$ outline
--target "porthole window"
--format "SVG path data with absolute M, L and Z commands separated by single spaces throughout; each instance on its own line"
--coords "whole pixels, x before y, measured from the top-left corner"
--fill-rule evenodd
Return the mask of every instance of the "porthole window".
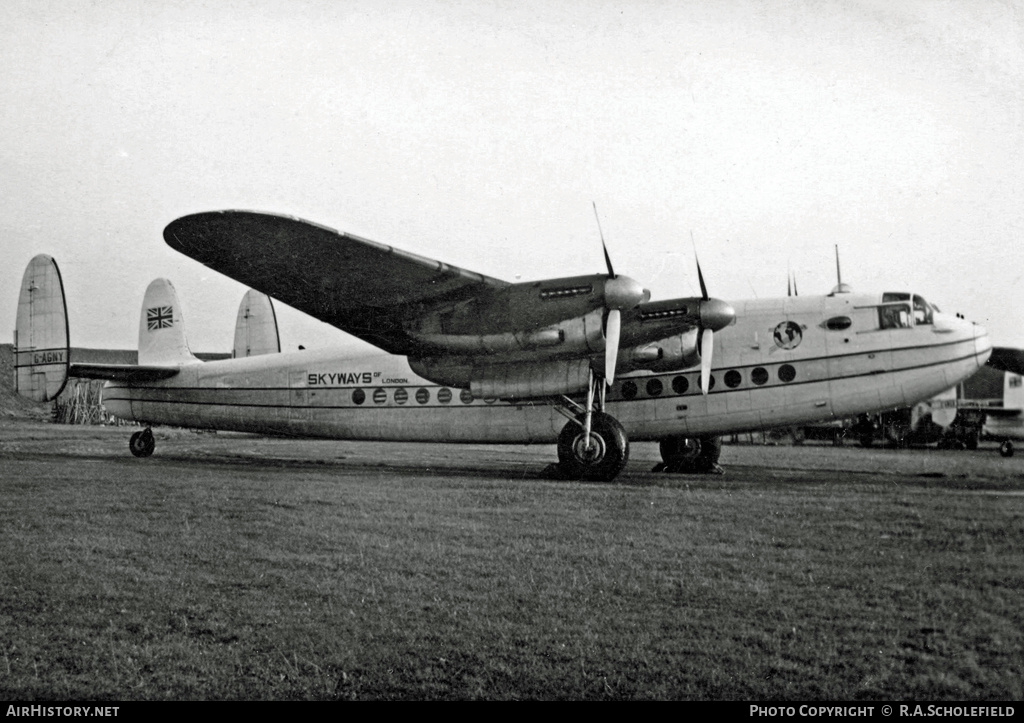
M 852 324 L 851 318 L 846 316 L 837 316 L 829 319 L 825 322 L 825 326 L 829 330 L 835 331 L 848 329 Z
M 636 397 L 638 390 L 636 384 L 632 381 L 625 381 L 621 387 L 621 393 L 623 398 L 628 399 L 632 399 Z
M 398 404 L 405 404 L 408 399 L 408 392 L 403 388 L 397 388 L 394 393 L 394 401 Z
M 646 384 L 646 391 L 649 396 L 659 396 L 663 390 L 663 385 L 660 379 L 652 378 Z
M 358 388 L 352 391 L 352 399 L 353 403 L 357 405 L 361 405 L 365 402 L 366 396 L 364 390 Z
M 386 402 L 387 398 L 387 391 L 383 388 L 379 388 L 374 391 L 373 395 L 373 399 L 374 403 L 378 404 L 382 404 Z
M 709 376 L 708 392 L 709 391 L 713 390 L 716 382 L 714 375 Z M 701 382 L 700 378 L 698 376 L 698 385 L 702 390 Z
M 425 388 L 420 388 L 416 390 L 415 398 L 418 404 L 426 404 L 429 400 L 430 396 L 429 391 Z
M 486 398 L 484 399 L 484 403 L 489 405 L 494 404 L 497 400 L 497 398 Z
M 468 404 L 472 403 L 473 399 L 472 392 L 468 389 L 462 389 L 460 392 L 460 401 L 464 404 Z
M 764 367 L 755 367 L 751 373 L 751 381 L 758 386 L 763 385 L 769 380 L 769 373 Z
M 724 377 L 725 384 L 730 388 L 736 388 L 742 383 L 742 377 L 739 371 L 735 370 L 729 370 Z
M 681 395 L 687 392 L 689 385 L 687 378 L 683 376 L 675 376 L 672 381 L 672 388 L 675 393 Z
M 437 401 L 442 404 L 447 404 L 451 402 L 452 397 L 452 393 L 450 389 L 446 388 L 440 388 L 437 393 Z
M 779 379 L 784 382 L 790 382 L 794 380 L 796 376 L 796 370 L 792 365 L 784 364 L 779 368 L 778 373 Z

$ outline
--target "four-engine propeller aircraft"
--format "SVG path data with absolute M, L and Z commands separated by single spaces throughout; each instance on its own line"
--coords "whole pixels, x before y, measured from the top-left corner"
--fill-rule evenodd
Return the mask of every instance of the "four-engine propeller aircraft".
M 558 473 L 567 478 L 611 480 L 627 465 L 630 439 L 659 441 L 665 471 L 716 471 L 722 434 L 792 425 L 912 404 L 957 384 L 985 363 L 992 349 L 984 328 L 944 313 L 913 293 L 853 294 L 840 287 L 828 296 L 797 296 L 730 303 L 709 297 L 698 267 L 702 296 L 654 301 L 638 282 L 615 273 L 605 249 L 608 273 L 512 284 L 293 218 L 245 211 L 221 211 L 186 216 L 169 223 L 163 234 L 170 247 L 233 279 L 377 346 L 388 354 L 353 358 L 327 349 L 274 354 L 273 341 L 262 345 L 263 353 L 204 363 L 194 358 L 185 340 L 180 307 L 170 282 L 158 278 L 146 291 L 139 328 L 139 365 L 130 367 L 75 363 L 69 359 L 66 315 L 60 274 L 52 258 L 40 255 L 31 261 L 22 286 L 15 343 L 17 390 L 40 401 L 57 395 L 69 375 L 107 379 L 103 404 L 114 415 L 146 423 L 340 439 L 485 443 L 557 443 Z M 149 427 L 133 436 L 129 446 L 136 456 L 149 456 L 155 444 Z

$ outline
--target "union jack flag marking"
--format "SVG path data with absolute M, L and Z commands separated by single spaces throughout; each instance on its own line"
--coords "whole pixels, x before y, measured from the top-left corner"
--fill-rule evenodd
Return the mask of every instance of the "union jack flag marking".
M 173 324 L 173 310 L 171 306 L 165 306 L 147 309 L 147 317 L 148 331 L 171 327 Z

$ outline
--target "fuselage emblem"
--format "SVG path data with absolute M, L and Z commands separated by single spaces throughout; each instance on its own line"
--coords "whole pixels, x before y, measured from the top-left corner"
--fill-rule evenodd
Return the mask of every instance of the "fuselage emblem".
M 786 321 L 778 324 L 774 329 L 773 336 L 776 346 L 784 350 L 791 350 L 797 347 L 802 341 L 802 331 L 800 325 L 792 321 Z

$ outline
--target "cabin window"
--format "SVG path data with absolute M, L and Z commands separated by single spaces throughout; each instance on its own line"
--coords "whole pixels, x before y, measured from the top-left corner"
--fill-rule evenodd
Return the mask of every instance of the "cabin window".
M 742 381 L 742 377 L 739 371 L 735 370 L 729 370 L 724 377 L 724 381 L 727 387 L 732 388 L 738 387 Z
M 374 391 L 373 395 L 373 399 L 374 403 L 378 404 L 382 404 L 386 402 L 387 398 L 387 391 L 383 388 L 379 388 Z
M 425 388 L 420 388 L 416 391 L 415 398 L 418 404 L 426 404 L 429 400 L 430 396 L 429 391 Z
M 688 380 L 683 376 L 675 376 L 672 381 L 672 388 L 675 393 L 681 395 L 687 392 L 689 385 Z
M 473 396 L 472 392 L 468 389 L 462 389 L 460 392 L 460 401 L 464 404 L 470 404 L 473 400 Z
M 784 364 L 778 369 L 778 375 L 780 380 L 787 383 L 793 381 L 796 376 L 796 370 L 792 365 Z
M 361 405 L 365 402 L 366 396 L 364 390 L 358 388 L 352 391 L 352 399 L 353 403 L 357 405 Z
M 442 404 L 447 404 L 451 402 L 452 397 L 452 393 L 450 389 L 446 388 L 440 388 L 437 393 L 437 401 Z
M 408 399 L 408 392 L 403 388 L 397 388 L 394 393 L 394 399 L 395 403 L 400 404 L 405 404 Z
M 751 373 L 751 381 L 758 386 L 763 385 L 769 380 L 769 373 L 764 367 L 755 367 Z
M 626 399 L 632 399 L 636 397 L 638 390 L 636 384 L 632 381 L 627 381 L 622 384 L 621 391 L 622 397 Z
M 649 396 L 659 396 L 663 390 L 663 384 L 659 379 L 655 378 L 649 380 L 646 385 L 646 391 Z

